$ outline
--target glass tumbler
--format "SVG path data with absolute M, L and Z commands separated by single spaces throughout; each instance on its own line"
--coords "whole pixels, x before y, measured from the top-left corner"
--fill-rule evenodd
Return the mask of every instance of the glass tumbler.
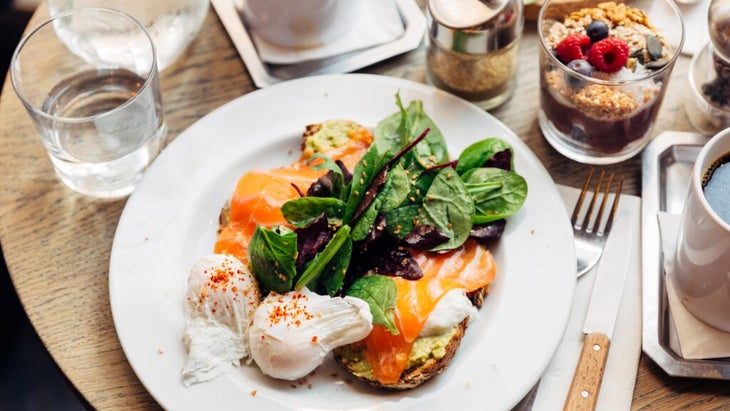
M 544 137 L 558 152 L 575 161 L 592 164 L 612 164 L 631 158 L 647 145 L 675 63 L 680 53 L 684 40 L 684 26 L 680 12 L 673 0 L 646 0 L 621 2 L 573 1 L 547 0 L 543 5 L 538 16 L 540 81 L 540 99 L 539 124 Z
M 174 62 L 183 52 L 199 31 L 209 8 L 209 0 L 158 0 L 150 1 L 128 0 L 48 0 L 48 5 L 51 15 L 75 8 L 96 7 L 115 9 L 129 14 L 144 24 L 154 41 L 157 50 L 158 68 L 161 72 Z
M 34 123 L 57 175 L 68 187 L 82 194 L 100 198 L 118 198 L 130 194 L 141 179 L 145 170 L 164 146 L 166 134 L 154 45 L 143 25 L 129 15 L 110 9 L 82 8 L 59 13 L 30 30 L 20 42 L 11 60 L 10 76 L 13 87 Z

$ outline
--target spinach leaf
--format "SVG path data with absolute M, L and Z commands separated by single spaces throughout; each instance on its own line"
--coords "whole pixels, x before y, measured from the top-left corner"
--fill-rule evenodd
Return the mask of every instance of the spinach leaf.
M 387 222 L 386 229 L 393 235 L 398 238 L 403 238 L 415 229 L 421 210 L 421 203 L 401 206 L 384 214 Z
M 419 216 L 421 205 L 426 194 L 437 174 L 437 170 L 419 172 L 415 170 L 411 170 L 406 176 L 410 176 L 409 181 L 409 192 L 404 200 L 394 209 L 386 211 L 385 215 L 387 223 L 387 230 L 393 235 L 399 238 L 403 238 L 415 229 Z
M 386 180 L 376 197 L 356 222 L 353 227 L 352 236 L 354 241 L 362 241 L 371 232 L 373 224 L 379 214 L 389 211 L 395 208 L 406 199 L 410 191 L 410 186 L 408 177 L 405 171 L 401 166 L 397 165 L 387 175 Z
M 285 227 L 280 227 L 269 229 L 259 225 L 255 230 L 249 244 L 248 254 L 249 264 L 252 272 L 258 281 L 264 296 L 270 291 L 285 293 L 291 290 L 293 280 L 296 274 L 297 235 Z
M 316 281 L 329 264 L 335 257 L 342 246 L 348 241 L 350 241 L 349 237 L 351 229 L 349 225 L 342 225 L 337 231 L 321 252 L 317 254 L 314 258 L 306 267 L 297 281 L 295 287 L 298 290 L 314 281 L 314 285 L 309 289 L 316 289 Z M 349 264 L 349 255 L 346 260 Z
M 353 176 L 349 191 L 349 195 L 343 221 L 350 222 L 358 218 L 360 213 L 365 211 L 364 204 L 369 205 L 369 203 L 377 194 L 377 189 L 374 191 L 371 183 L 387 161 L 386 156 L 381 157 L 376 146 L 372 145 L 354 167 Z M 364 199 L 369 197 L 371 200 L 364 203 Z M 382 183 L 386 181 L 383 175 Z
M 418 144 L 412 152 L 403 159 L 404 168 L 408 169 L 413 168 L 417 165 L 425 169 L 447 161 L 449 157 L 444 137 L 436 125 L 424 111 L 422 101 L 414 100 L 410 102 L 408 108 L 404 108 L 399 94 L 396 94 L 396 102 L 400 111 L 387 117 L 378 123 L 374 131 L 375 143 L 381 151 L 395 153 L 426 130 L 431 129 L 424 141 Z
M 381 275 L 373 275 L 360 278 L 348 289 L 347 295 L 359 298 L 367 302 L 373 317 L 373 324 L 378 324 L 387 328 L 391 334 L 395 335 L 399 334 L 395 321 L 394 313 L 397 295 L 397 287 L 394 280 L 389 277 Z
M 512 151 L 511 146 L 502 140 L 497 138 L 488 138 L 477 142 L 467 147 L 461 154 L 458 159 L 456 170 L 461 176 L 469 170 L 476 168 L 484 167 L 486 162 L 498 153 L 508 150 Z M 511 157 L 509 160 L 509 169 L 513 170 L 513 163 Z
M 469 236 L 475 212 L 475 206 L 464 184 L 454 169 L 448 167 L 441 170 L 433 181 L 423 201 L 423 205 L 418 224 L 435 226 L 440 231 L 451 239 L 431 249 L 431 251 L 447 250 L 455 248 L 463 244 Z
M 351 236 L 354 241 L 361 241 L 365 239 L 371 231 L 371 230 L 379 212 L 378 212 L 381 207 L 381 199 L 375 198 L 365 211 L 361 213 L 360 218 L 354 223 Z
M 353 246 L 352 238 L 347 235 L 341 247 L 337 250 L 335 254 L 322 271 L 318 280 L 317 291 L 323 293 L 333 296 L 339 292 L 343 285 L 345 276 L 347 272 L 352 254 Z
M 382 201 L 381 211 L 388 211 L 395 208 L 407 199 L 411 187 L 407 172 L 399 165 L 397 165 L 389 171 L 386 182 L 377 197 Z
M 522 207 L 527 195 L 527 184 L 524 178 L 516 173 L 495 168 L 477 168 L 469 171 L 462 176 L 466 188 L 474 203 L 475 209 L 474 224 L 481 224 L 505 218 L 517 212 Z
M 331 225 L 341 225 L 346 205 L 343 201 L 333 197 L 300 197 L 286 202 L 281 206 L 281 211 L 286 220 L 295 227 L 298 228 L 305 226 L 322 214 L 326 216 Z

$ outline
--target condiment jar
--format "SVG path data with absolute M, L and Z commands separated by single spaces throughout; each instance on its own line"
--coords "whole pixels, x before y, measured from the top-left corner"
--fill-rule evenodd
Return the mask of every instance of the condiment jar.
M 427 12 L 428 35 L 427 56 L 427 81 L 433 85 L 467 100 L 486 110 L 493 109 L 507 101 L 512 95 L 515 89 L 518 46 L 524 26 L 523 5 L 522 0 L 429 0 Z

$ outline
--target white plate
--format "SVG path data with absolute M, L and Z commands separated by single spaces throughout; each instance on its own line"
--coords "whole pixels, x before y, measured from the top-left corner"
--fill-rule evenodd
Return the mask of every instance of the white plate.
M 205 116 L 171 143 L 152 165 L 139 187 L 129 199 L 120 220 L 112 248 L 109 277 L 111 307 L 118 336 L 128 360 L 144 385 L 165 409 L 244 409 L 267 410 L 296 409 L 363 409 L 398 410 L 410 408 L 442 410 L 453 406 L 496 410 L 512 408 L 538 380 L 559 344 L 569 317 L 576 281 L 572 231 L 557 188 L 536 156 L 507 127 L 479 108 L 435 88 L 395 78 L 353 74 L 302 78 L 250 93 Z M 241 367 L 214 380 L 185 389 L 179 377 L 187 352 L 182 342 L 183 324 L 182 310 L 188 272 L 196 258 L 212 251 L 219 212 L 241 174 L 248 169 L 288 164 L 299 156 L 300 138 L 305 125 L 333 118 L 351 119 L 370 127 L 397 110 L 394 96 L 398 91 L 405 103 L 418 98 L 444 134 L 453 157 L 472 142 L 491 136 L 502 137 L 515 148 L 515 169 L 527 179 L 529 191 L 524 208 L 510 219 L 504 236 L 493 250 L 499 271 L 477 321 L 470 326 L 448 370 L 417 389 L 399 393 L 380 392 L 353 381 L 332 360 L 301 384 L 271 380 L 262 375 L 255 365 Z

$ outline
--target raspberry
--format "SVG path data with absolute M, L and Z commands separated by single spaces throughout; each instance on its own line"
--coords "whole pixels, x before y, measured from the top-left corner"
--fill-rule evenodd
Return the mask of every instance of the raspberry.
M 559 59 L 566 64 L 573 60 L 580 59 L 585 60 L 587 53 L 591 46 L 590 38 L 584 34 L 571 34 L 563 39 L 556 47 L 556 52 Z
M 629 54 L 629 47 L 625 42 L 619 39 L 611 37 L 599 41 L 593 44 L 588 53 L 588 61 L 598 70 L 606 72 L 617 72 L 626 64 Z

